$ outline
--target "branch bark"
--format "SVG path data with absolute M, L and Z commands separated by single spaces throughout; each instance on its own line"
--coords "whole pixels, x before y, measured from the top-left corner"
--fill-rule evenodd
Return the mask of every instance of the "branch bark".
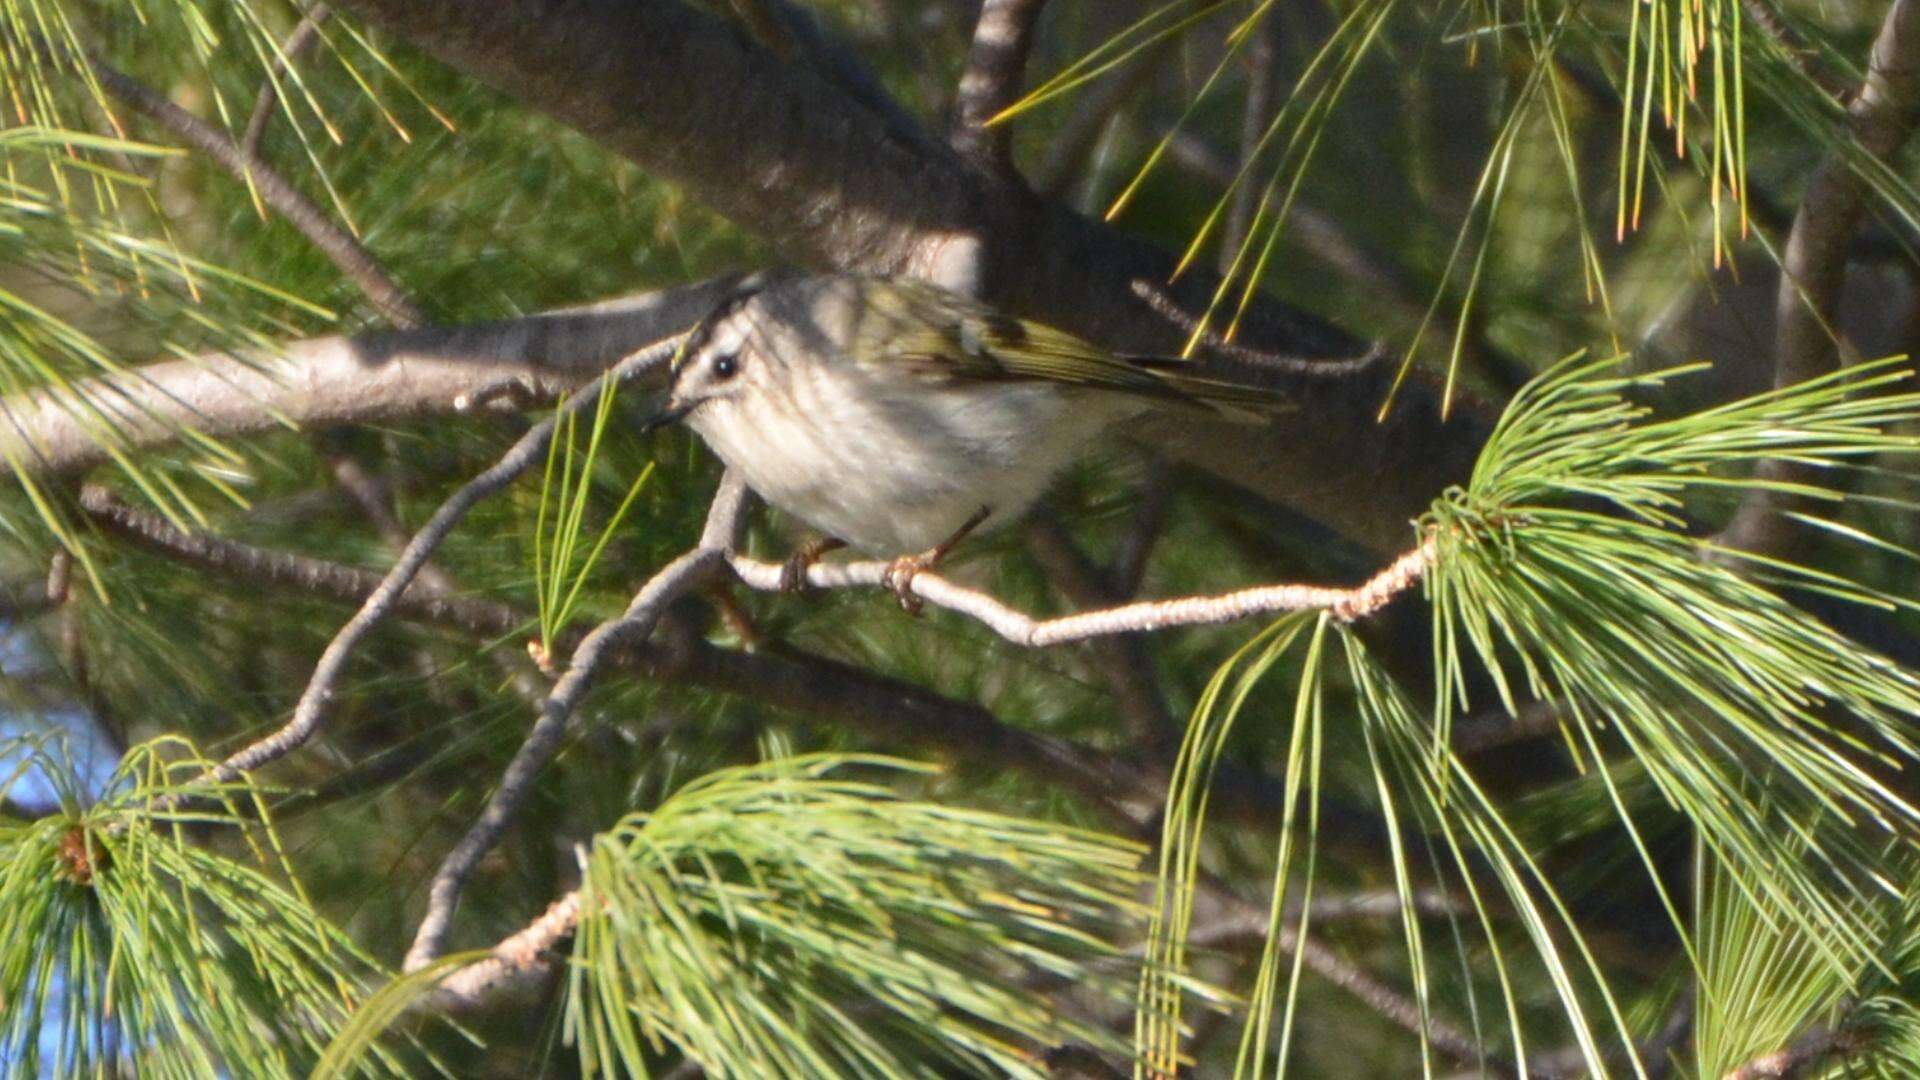
M 1420 581 L 1433 564 L 1438 538 L 1431 535 L 1368 580 L 1351 588 L 1287 584 L 1259 586 L 1215 596 L 1196 596 L 1132 603 L 1039 621 L 1005 605 L 989 595 L 960 586 L 933 573 L 913 576 L 908 590 L 928 603 L 967 615 L 1014 644 L 1032 648 L 1184 626 L 1215 625 L 1264 614 L 1323 608 L 1344 622 L 1373 614 Z M 881 560 L 845 563 L 814 563 L 807 568 L 805 582 L 813 588 L 883 587 L 890 564 Z M 753 588 L 769 591 L 782 590 L 786 566 L 735 555 L 731 561 L 735 576 Z
M 1835 1028 L 1818 1024 L 1799 1038 L 1789 1047 L 1753 1058 L 1727 1073 L 1723 1080 L 1793 1080 L 1822 1074 L 1822 1069 L 1832 1058 L 1857 1052 L 1863 1040 L 1859 1031 L 1845 1027 Z
M 257 156 L 267 126 L 278 106 L 281 98 L 278 80 L 288 71 L 290 63 L 296 60 L 319 39 L 321 27 L 332 14 L 325 3 L 317 3 L 306 12 L 282 44 L 279 53 L 269 65 L 248 121 L 238 145 L 244 155 Z
M 1014 175 L 1009 127 L 988 125 L 993 118 L 1018 100 L 1038 20 L 1047 0 L 983 0 L 975 27 L 967 66 L 958 87 L 953 145 L 964 155 L 991 172 L 1010 179 Z
M 120 375 L 79 383 L 73 391 L 44 390 L 0 398 L 0 460 L 21 461 L 48 475 L 80 472 L 109 460 L 107 445 L 134 452 L 174 442 L 187 427 L 217 438 L 254 435 L 277 429 L 391 421 L 459 412 L 505 386 L 534 399 L 547 399 L 592 380 L 637 348 L 684 330 L 709 310 L 733 283 L 723 278 L 495 323 L 324 337 L 290 344 L 274 357 L 218 354 L 133 368 Z M 111 419 L 111 432 L 91 417 L 91 408 Z
M 1129 825 L 1145 825 L 1162 793 L 1165 777 L 1126 757 L 1060 738 L 1007 726 L 986 710 L 862 668 L 788 646 L 748 653 L 718 648 L 691 634 L 668 634 L 662 643 L 625 642 L 613 660 L 624 669 L 654 680 L 682 683 L 766 703 L 791 713 L 884 740 L 890 745 L 932 751 L 954 759 L 1010 769 L 1115 805 Z M 103 488 L 88 486 L 82 506 L 100 528 L 152 551 L 243 584 L 275 590 L 291 590 L 358 606 L 380 586 L 381 575 L 327 561 L 257 547 L 206 534 L 184 532 L 154 514 L 125 505 Z M 482 638 L 506 638 L 534 626 L 534 614 L 490 599 L 437 594 L 416 583 L 398 597 L 392 615 Z M 1223 765 L 1214 798 L 1223 815 L 1243 821 L 1270 822 L 1281 812 L 1277 786 L 1269 779 Z M 578 647 L 578 636 L 567 636 L 559 647 L 570 652 Z
M 322 653 L 290 719 L 281 728 L 234 753 L 209 773 L 211 780 L 226 781 L 278 759 L 309 741 L 324 720 L 334 695 L 334 688 L 354 650 L 395 607 L 429 557 L 473 506 L 501 490 L 541 459 L 562 417 L 589 407 L 597 400 L 603 384 L 595 384 L 574 397 L 560 410 L 522 436 L 495 465 L 477 475 L 440 506 L 399 554 L 394 565 Z M 677 342 L 671 339 L 630 356 L 614 369 L 609 378 L 616 381 L 651 367 L 663 367 Z
M 1868 201 L 1869 187 L 1846 151 L 1835 151 L 1815 174 L 1797 210 L 1781 259 L 1782 275 L 1776 302 L 1775 386 L 1786 387 L 1836 370 L 1840 362 L 1836 323 L 1849 253 Z M 1848 126 L 1858 151 L 1884 163 L 1910 139 L 1920 104 L 1920 0 L 1894 0 L 1872 47 L 1867 78 L 1848 108 Z M 1756 490 L 1746 498 L 1720 538 L 1724 545 L 1776 557 L 1791 557 L 1807 532 L 1785 514 L 1803 503 L 1780 492 Z M 1758 476 L 1785 484 L 1820 484 L 1819 477 L 1809 467 L 1771 458 L 1758 466 Z

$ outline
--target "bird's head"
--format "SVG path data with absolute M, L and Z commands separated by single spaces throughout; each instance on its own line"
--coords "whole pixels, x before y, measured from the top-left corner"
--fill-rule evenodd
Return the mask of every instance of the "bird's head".
M 693 329 L 672 366 L 668 392 L 659 410 L 644 428 L 649 430 L 687 419 L 705 434 L 703 420 L 754 395 L 782 399 L 788 381 L 807 364 L 830 363 L 844 352 L 849 311 L 858 305 L 857 285 L 849 280 L 825 276 L 804 277 L 794 273 L 772 272 L 748 280 Z
M 764 290 L 747 285 L 726 298 L 693 330 L 672 363 L 668 392 L 656 414 L 642 426 L 646 431 L 676 423 L 704 408 L 710 408 L 752 392 L 755 385 L 768 377 L 765 350 L 754 331 L 757 314 L 755 300 Z

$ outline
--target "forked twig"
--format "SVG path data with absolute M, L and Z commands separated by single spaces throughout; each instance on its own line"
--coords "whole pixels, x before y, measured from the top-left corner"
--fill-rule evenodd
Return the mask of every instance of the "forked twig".
M 562 418 L 596 403 L 603 387 L 623 382 L 667 360 L 679 345 L 679 335 L 635 353 L 610 370 L 608 379 L 588 385 L 552 415 L 525 433 L 496 464 L 474 478 L 441 505 L 403 550 L 383 580 L 324 650 L 290 719 L 281 728 L 233 754 L 209 773 L 209 780 L 223 783 L 279 758 L 307 742 L 317 732 L 332 701 L 335 686 L 354 650 L 394 608 L 431 555 L 475 505 L 506 487 L 542 457 Z
M 592 683 L 598 668 L 626 640 L 644 640 L 671 603 L 720 573 L 737 540 L 747 499 L 746 487 L 729 472 L 712 504 L 700 543 L 659 571 L 638 591 L 623 614 L 600 624 L 581 641 L 568 667 L 541 705 L 540 715 L 479 818 L 441 864 L 430 885 L 428 906 L 403 965 L 406 971 L 415 971 L 441 956 L 455 905 L 475 867 L 510 825 L 535 780 L 558 749 L 569 720 Z

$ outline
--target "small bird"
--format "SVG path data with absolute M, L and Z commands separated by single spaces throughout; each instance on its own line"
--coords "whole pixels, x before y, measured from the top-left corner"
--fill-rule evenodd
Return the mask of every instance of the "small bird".
M 893 560 L 885 581 L 908 610 L 918 610 L 909 586 L 914 575 L 934 566 L 968 533 L 1016 520 L 1104 428 L 1159 403 L 1258 420 L 1284 406 L 1272 390 L 1193 374 L 1191 360 L 1115 354 L 1056 329 L 1013 318 L 928 282 L 847 274 L 767 276 L 730 296 L 692 331 L 674 361 L 668 394 L 647 430 L 683 420 L 763 498 L 821 533 L 786 563 L 783 585 L 798 589 L 810 562 L 843 545 Z

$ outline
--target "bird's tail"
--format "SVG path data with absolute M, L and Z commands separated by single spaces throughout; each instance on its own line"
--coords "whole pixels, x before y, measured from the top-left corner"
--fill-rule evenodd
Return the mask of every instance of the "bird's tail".
M 1262 423 L 1277 415 L 1293 411 L 1298 405 L 1287 393 L 1273 386 L 1221 377 L 1218 373 L 1198 374 L 1193 370 L 1198 366 L 1193 360 L 1176 357 L 1127 355 L 1121 358 L 1153 376 L 1166 392 L 1153 397 L 1208 410 L 1239 422 Z

